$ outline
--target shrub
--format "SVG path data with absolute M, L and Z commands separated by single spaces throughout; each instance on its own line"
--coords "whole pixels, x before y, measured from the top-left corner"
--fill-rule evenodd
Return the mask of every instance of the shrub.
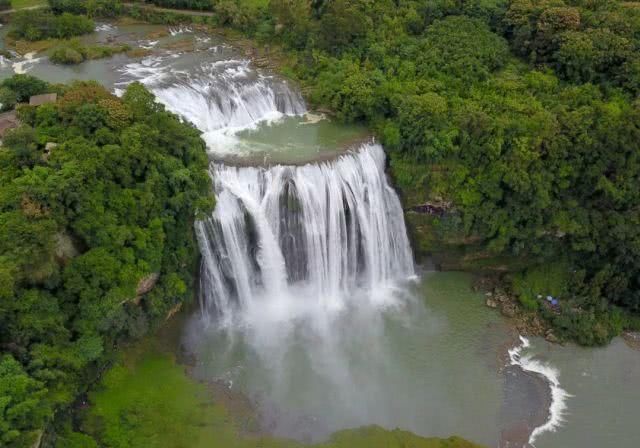
M 512 289 L 517 295 L 520 302 L 526 309 L 535 310 L 539 308 L 540 303 L 537 297 L 542 295 L 545 299 L 549 294 L 555 298 L 561 298 L 566 299 L 567 288 L 569 281 L 569 268 L 567 264 L 562 262 L 555 263 L 546 263 L 539 266 L 533 267 L 521 273 L 514 275 L 512 282 Z
M 70 13 L 74 14 L 87 15 L 91 17 L 114 17 L 122 13 L 123 6 L 121 1 L 117 0 L 94 0 L 90 1 L 84 0 L 49 0 L 49 4 L 52 11 L 56 14 Z
M 55 63 L 60 64 L 78 64 L 84 61 L 84 55 L 76 49 L 69 46 L 64 45 L 55 48 L 50 55 L 50 60 Z
M 15 93 L 17 102 L 27 102 L 31 96 L 48 92 L 49 87 L 48 83 L 32 76 L 23 74 L 17 74 L 4 80 L 0 85 L 0 86 L 5 87 L 11 90 Z
M 94 22 L 90 19 L 84 16 L 65 13 L 59 15 L 55 15 L 46 10 L 39 9 L 35 10 L 24 10 L 16 12 L 13 16 L 10 36 L 17 39 L 25 39 L 31 41 L 53 38 L 57 38 L 62 39 L 92 33 L 95 28 Z
M 55 63 L 60 64 L 78 64 L 86 60 L 97 59 L 113 56 L 115 54 L 125 52 L 131 50 L 130 46 L 124 44 L 112 46 L 95 45 L 85 46 L 78 39 L 73 39 L 56 46 L 50 53 L 50 60 Z
M 98 104 L 106 113 L 106 122 L 109 127 L 115 129 L 119 129 L 125 127 L 131 120 L 131 114 L 124 104 L 119 99 L 111 98 L 98 100 Z
M 212 10 L 215 2 L 212 0 L 148 0 L 148 2 L 160 7 L 182 9 L 208 10 Z
M 14 108 L 17 102 L 17 97 L 16 93 L 12 90 L 6 87 L 0 87 L 0 102 L 1 106 L 0 111 L 6 111 L 10 110 Z

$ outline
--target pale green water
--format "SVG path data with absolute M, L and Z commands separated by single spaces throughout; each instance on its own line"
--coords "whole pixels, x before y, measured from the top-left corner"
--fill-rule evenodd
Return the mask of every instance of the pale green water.
M 640 426 L 638 418 L 638 405 L 640 401 L 640 352 L 632 349 L 620 338 L 616 339 L 606 347 L 586 349 L 572 345 L 561 347 L 542 340 L 534 340 L 532 349 L 539 357 L 559 369 L 561 384 L 573 396 L 568 399 L 568 411 L 565 423 L 557 432 L 543 434 L 536 442 L 536 448 L 575 447 L 604 447 L 631 448 L 640 446 Z
M 254 350 L 241 331 L 227 333 L 199 328 L 187 336 L 187 345 L 193 347 L 199 362 L 194 374 L 200 379 L 224 381 L 229 387 L 247 394 L 258 403 L 268 428 L 278 434 L 304 439 L 320 438 L 337 429 L 373 423 L 389 428 L 401 427 L 422 435 L 445 436 L 456 434 L 491 447 L 524 446 L 520 444 L 508 445 L 502 434 L 520 428 L 524 421 L 536 421 L 536 411 L 546 419 L 547 387 L 541 377 L 531 377 L 514 368 L 505 369 L 504 348 L 513 345 L 506 321 L 484 305 L 484 297 L 470 290 L 470 276 L 464 274 L 432 272 L 425 274 L 414 290 L 419 300 L 402 309 L 387 310 L 380 321 L 371 315 L 368 329 L 357 315 L 346 315 L 337 327 L 337 338 L 346 349 L 330 355 L 348 368 L 337 373 L 320 352 L 309 351 L 304 331 L 286 348 L 274 352 L 274 359 L 266 359 Z M 637 405 L 640 401 L 640 352 L 632 350 L 619 338 L 603 349 L 549 344 L 541 339 L 533 339 L 530 351 L 537 360 L 558 369 L 561 386 L 571 395 L 562 425 L 553 432 L 542 433 L 535 442 L 536 448 L 598 448 L 602 447 L 635 448 L 640 440 L 640 427 L 637 423 Z
M 248 129 L 236 134 L 237 139 L 233 143 L 236 151 L 242 152 L 241 158 L 235 160 L 245 165 L 285 163 L 290 164 L 303 163 L 312 160 L 325 160 L 336 156 L 348 148 L 357 148 L 360 142 L 370 139 L 366 128 L 353 125 L 342 125 L 335 122 L 323 115 L 307 114 L 302 117 L 285 117 L 273 122 L 265 122 L 252 129 Z
M 508 340 L 507 325 L 501 317 L 484 306 L 483 296 L 470 291 L 470 276 L 458 273 L 426 273 L 419 285 L 413 286 L 417 299 L 404 307 L 385 311 L 380 315 L 362 316 L 349 310 L 334 321 L 335 342 L 341 345 L 339 349 L 330 346 L 318 351 L 310 347 L 313 341 L 304 340 L 307 334 L 302 327 L 287 347 L 278 347 L 269 358 L 255 351 L 242 332 L 222 333 L 211 329 L 208 334 L 198 327 L 189 335 L 188 345 L 193 346 L 199 363 L 195 375 L 203 379 L 218 379 L 247 394 L 259 403 L 268 427 L 279 434 L 303 438 L 320 438 L 337 429 L 375 423 L 388 428 L 402 427 L 422 435 L 445 436 L 455 434 L 493 446 L 497 446 L 503 422 L 501 416 L 504 400 L 504 378 L 499 374 L 501 349 Z

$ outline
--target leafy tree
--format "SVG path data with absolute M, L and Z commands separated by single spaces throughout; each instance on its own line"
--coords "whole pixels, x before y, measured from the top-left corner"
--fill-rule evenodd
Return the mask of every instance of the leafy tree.
M 46 391 L 41 383 L 30 377 L 19 363 L 10 354 L 0 357 L 0 440 L 4 446 L 18 446 L 29 442 L 29 431 L 42 425 L 46 417 L 51 413 L 44 401 Z
M 55 15 L 49 11 L 44 9 L 33 9 L 29 10 L 19 10 L 13 14 L 10 33 L 11 36 L 17 39 L 24 39 L 33 41 L 51 38 L 56 38 L 60 39 L 92 33 L 94 31 L 95 25 L 93 21 L 85 16 L 72 14 L 66 12 L 59 15 Z
M 119 341 L 142 336 L 176 305 L 190 298 L 198 253 L 192 223 L 199 210 L 210 210 L 208 163 L 204 145 L 197 131 L 163 109 L 140 83 L 129 87 L 121 100 L 94 82 L 79 82 L 60 90 L 59 102 L 20 110 L 26 124 L 6 134 L 0 152 L 0 330 L 0 435 L 3 446 L 17 447 L 30 446 L 30 438 L 56 410 L 70 405 L 99 371 Z M 22 92 L 39 83 L 30 78 L 19 78 L 4 82 L 4 86 Z M 144 295 L 137 290 L 141 280 L 152 274 L 158 279 L 154 289 Z M 91 442 L 71 432 L 60 439 L 60 447 Z M 2 388 L 2 383 L 26 385 L 10 393 Z M 59 145 L 43 158 L 45 143 L 52 141 Z
M 18 102 L 28 102 L 31 96 L 45 93 L 50 89 L 47 83 L 37 78 L 23 74 L 17 74 L 4 80 L 1 85 L 12 92 L 15 96 L 15 100 Z
M 17 97 L 16 93 L 12 90 L 6 87 L 0 87 L 0 102 L 2 111 L 6 111 L 10 110 L 14 108 L 17 102 Z

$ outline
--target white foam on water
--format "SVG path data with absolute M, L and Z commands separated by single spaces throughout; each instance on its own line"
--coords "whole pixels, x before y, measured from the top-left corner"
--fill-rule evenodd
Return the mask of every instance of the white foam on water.
M 13 71 L 17 74 L 24 74 L 31 70 L 35 64 L 39 62 L 43 58 L 34 58 L 36 52 L 30 52 L 24 55 L 23 59 L 13 63 L 12 65 Z
M 155 47 L 159 42 L 158 40 L 154 41 L 149 40 L 147 41 L 141 41 L 139 44 L 140 47 L 144 49 L 151 49 Z
M 176 36 L 182 34 L 184 34 L 193 33 L 193 29 L 187 26 L 181 25 L 177 27 L 171 27 L 169 28 L 169 32 L 171 36 Z
M 114 25 L 106 23 L 96 24 L 95 31 L 98 32 L 107 32 L 114 31 L 117 29 Z
M 508 351 L 511 365 L 520 367 L 525 371 L 538 374 L 545 378 L 550 387 L 552 400 L 549 410 L 549 417 L 544 424 L 534 429 L 531 434 L 528 442 L 533 446 L 536 439 L 542 434 L 546 432 L 555 432 L 564 422 L 568 407 L 566 400 L 572 396 L 561 387 L 559 379 L 560 373 L 556 368 L 548 364 L 535 359 L 532 355 L 524 353 L 531 345 L 529 340 L 523 336 L 519 336 L 521 344 L 509 350 Z

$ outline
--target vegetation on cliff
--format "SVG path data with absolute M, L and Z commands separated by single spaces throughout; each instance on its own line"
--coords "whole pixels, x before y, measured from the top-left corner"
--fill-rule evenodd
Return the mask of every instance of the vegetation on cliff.
M 314 105 L 331 108 L 343 121 L 364 121 L 374 128 L 390 154 L 392 171 L 409 207 L 425 203 L 448 204 L 447 213 L 428 217 L 412 217 L 409 222 L 438 236 L 415 247 L 428 251 L 438 245 L 468 254 L 456 265 L 515 271 L 519 291 L 528 274 L 552 262 L 566 270 L 557 273 L 567 284 L 558 308 L 545 315 L 562 336 L 587 344 L 602 343 L 639 320 L 629 317 L 640 312 L 639 279 L 640 197 L 635 185 L 640 175 L 640 164 L 636 163 L 640 133 L 640 106 L 636 98 L 640 83 L 640 39 L 635 31 L 640 23 L 640 10 L 632 3 L 617 1 L 479 0 L 423 2 L 412 0 L 264 0 L 213 0 L 207 3 L 196 0 L 155 0 L 149 3 L 170 7 L 216 10 L 214 17 L 191 17 L 195 22 L 235 26 L 261 42 L 282 44 L 294 61 L 289 73 L 302 81 Z M 163 19 L 157 14 L 134 9 L 130 13 L 158 21 Z M 64 0 L 56 11 L 74 12 L 74 0 Z M 524 307 L 547 310 L 539 304 L 522 296 Z M 170 22 L 185 19 L 175 14 L 166 14 Z M 533 301 L 551 293 L 536 290 Z
M 197 250 L 192 223 L 198 211 L 210 208 L 207 156 L 199 132 L 163 109 L 140 83 L 129 86 L 121 100 L 93 82 L 86 82 L 65 86 L 52 86 L 22 74 L 4 82 L 2 88 L 13 92 L 18 101 L 25 101 L 32 93 L 58 92 L 58 102 L 38 106 L 18 106 L 22 126 L 5 134 L 0 152 L 0 445 L 10 447 L 30 446 L 57 411 L 70 405 L 108 363 L 119 342 L 143 335 L 192 294 L 193 275 L 197 266 Z

